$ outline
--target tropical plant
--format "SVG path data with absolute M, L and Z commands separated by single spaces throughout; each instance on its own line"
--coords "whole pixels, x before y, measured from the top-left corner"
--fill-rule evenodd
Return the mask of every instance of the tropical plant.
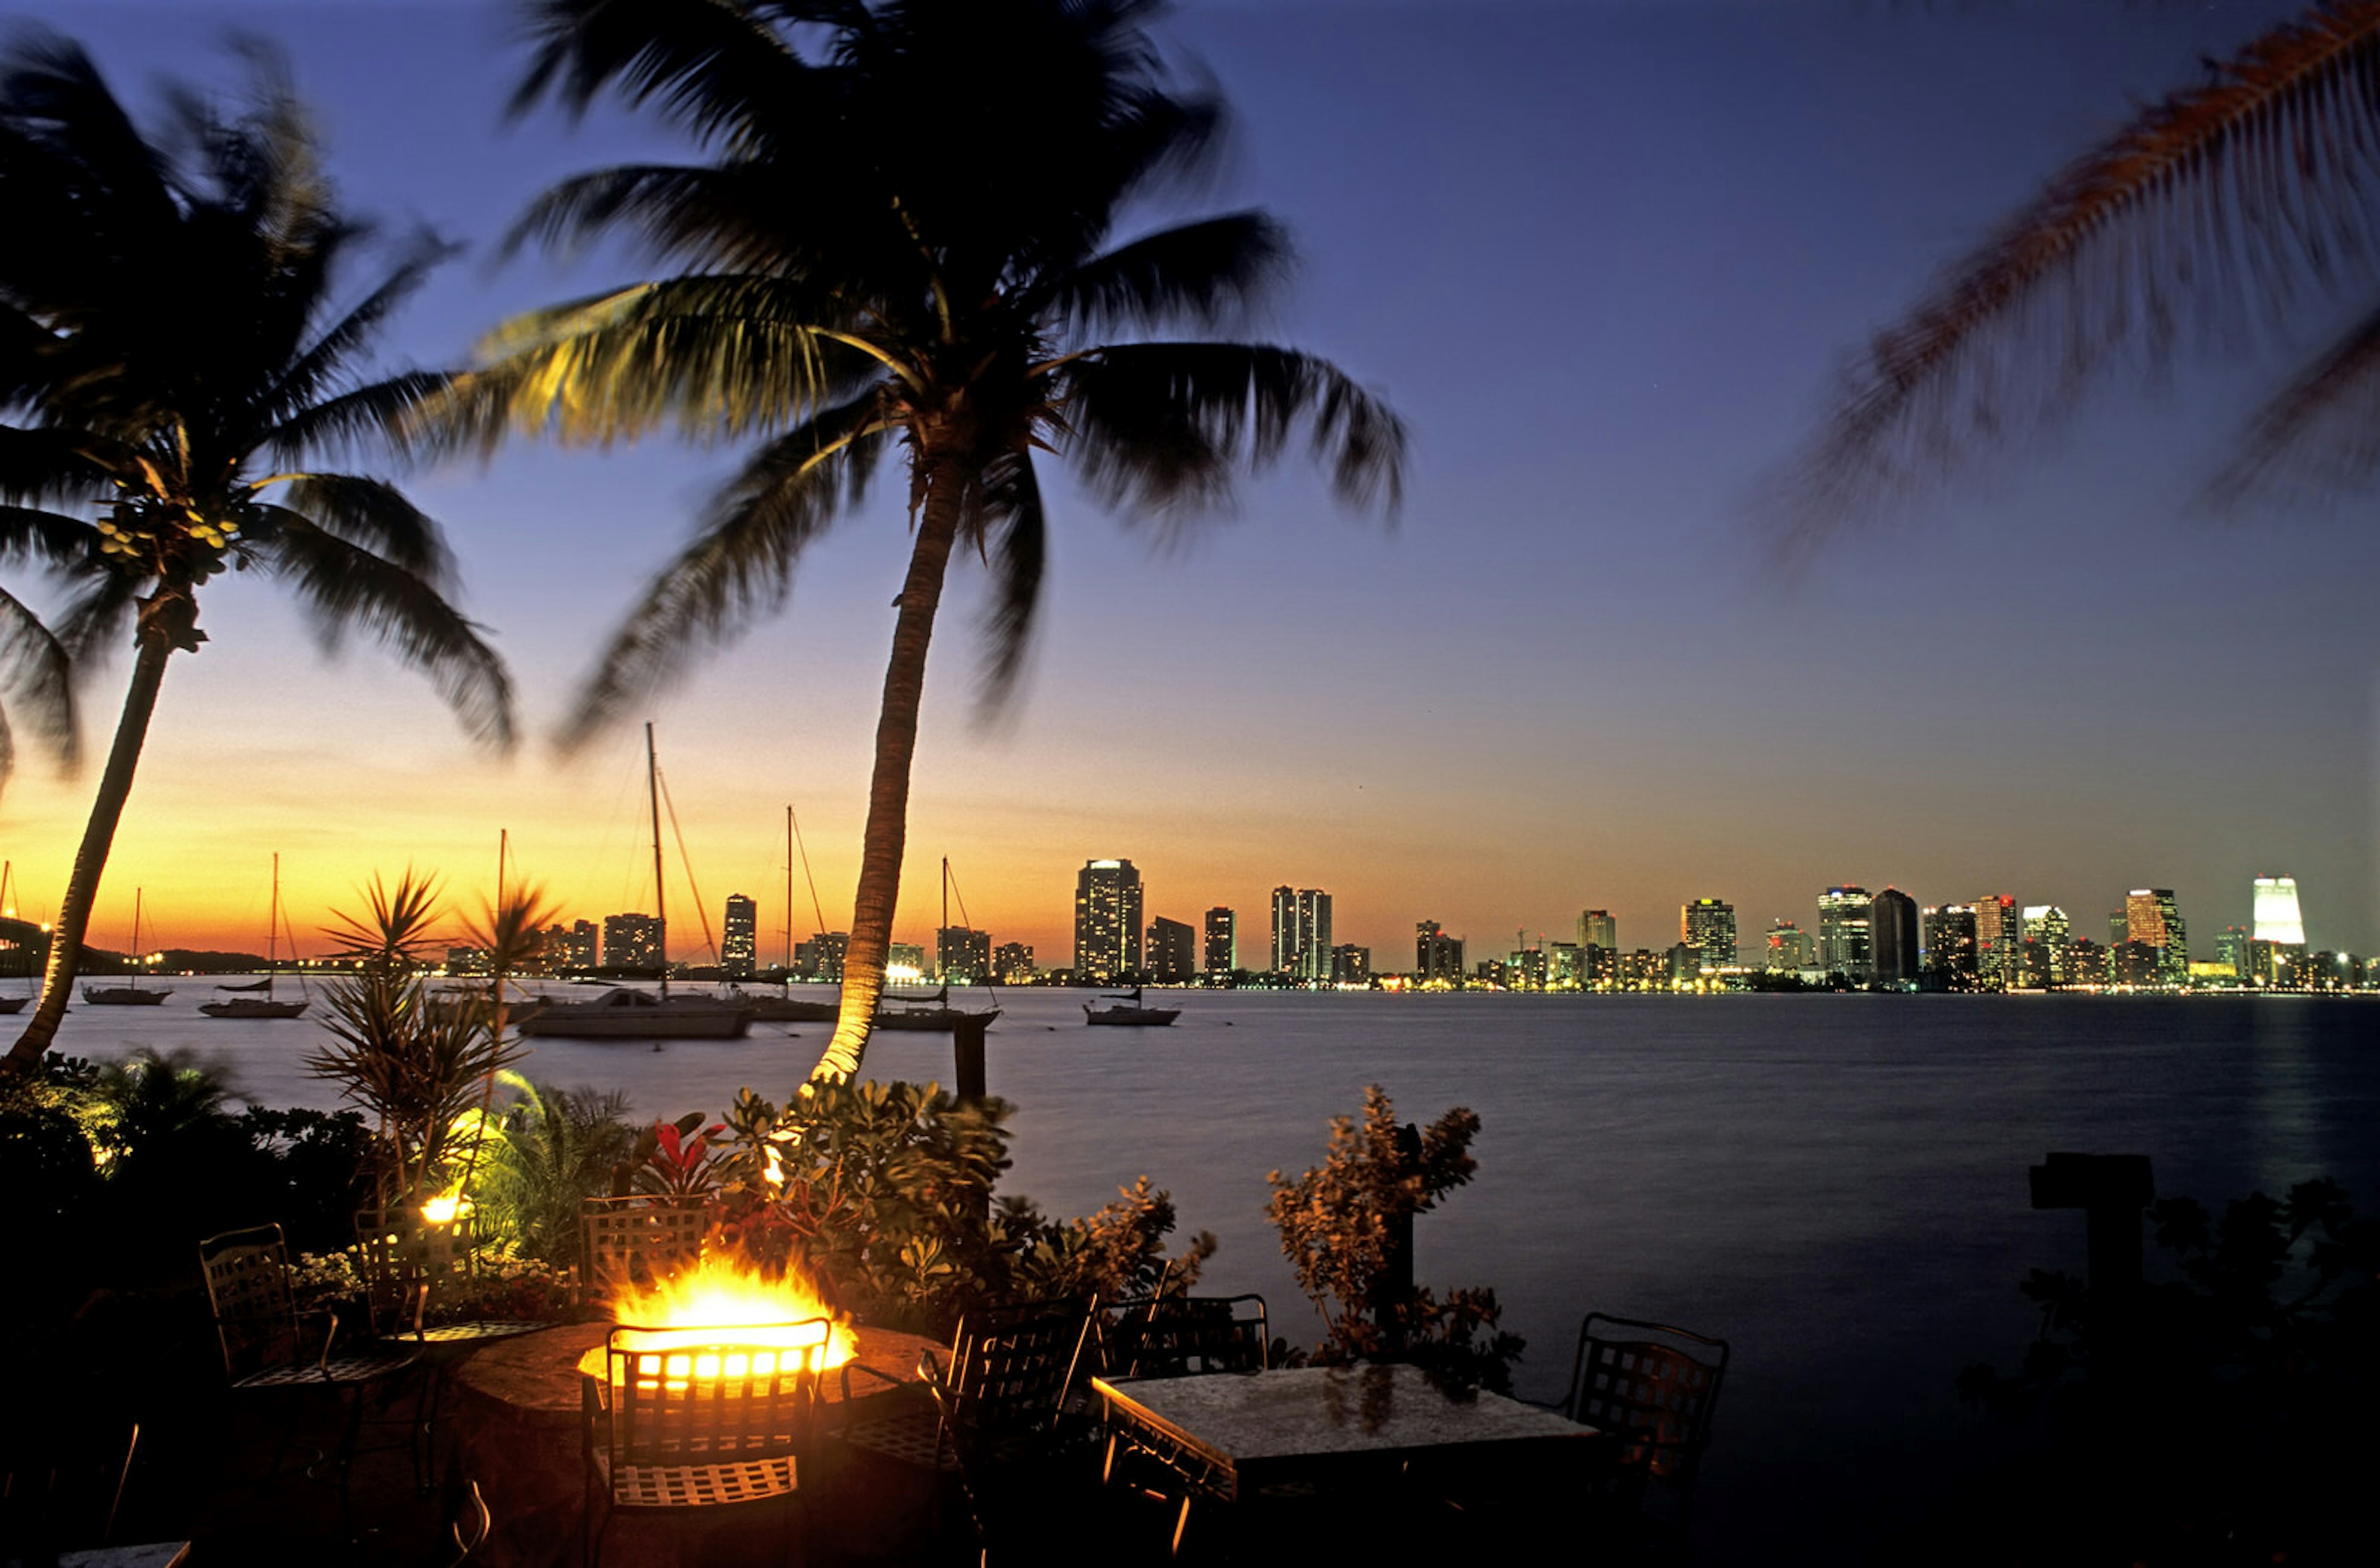
M 1444 1301 L 1412 1281 L 1412 1219 L 1469 1179 L 1476 1166 L 1467 1150 L 1481 1124 L 1475 1113 L 1458 1106 L 1425 1131 L 1398 1124 L 1386 1092 L 1377 1084 L 1366 1088 L 1363 1118 L 1334 1117 L 1325 1163 L 1293 1180 L 1272 1171 L 1269 1213 L 1299 1283 L 1322 1319 L 1326 1336 L 1313 1357 L 1326 1366 L 1362 1360 L 1400 1360 L 1424 1365 L 1509 1393 L 1511 1364 L 1520 1356 L 1525 1342 L 1498 1329 L 1501 1310 L 1491 1289 L 1451 1290 Z
M 551 98 L 577 115 L 608 91 L 674 124 L 710 162 L 606 169 L 565 181 L 534 202 L 514 235 L 558 248 L 624 233 L 672 274 L 506 322 L 430 415 L 425 443 L 489 449 L 509 431 L 606 444 L 672 423 L 699 439 L 759 441 L 686 546 L 647 588 L 580 694 L 566 736 L 577 740 L 633 710 L 688 660 L 783 606 L 803 552 L 862 496 L 889 449 L 902 448 L 913 535 L 885 679 L 838 1024 L 816 1074 L 856 1075 L 880 994 L 897 892 L 926 658 L 953 552 L 974 553 L 990 574 L 983 688 L 988 711 L 1013 691 L 1038 607 L 1047 543 L 1036 451 L 1066 457 L 1095 495 L 1166 536 L 1227 504 L 1235 471 L 1267 465 L 1302 431 L 1344 502 L 1395 505 L 1404 439 L 1393 412 L 1323 359 L 1275 346 L 1144 335 L 1226 326 L 1246 316 L 1290 258 L 1283 232 L 1261 212 L 1242 212 L 1141 232 L 1117 243 L 1124 221 L 1208 172 L 1225 115 L 1216 98 L 1173 88 L 1148 30 L 1159 0 L 520 0 L 536 51 L 515 107 Z
M 2380 287 L 2369 264 L 2380 207 L 2380 104 L 2369 85 L 2380 61 L 2380 0 L 2329 0 L 2254 39 L 2228 61 L 2206 61 L 2206 79 L 2141 110 L 2117 134 L 2075 160 L 1888 327 L 1850 366 L 1815 442 L 1799 456 L 1783 493 L 1787 549 L 1803 549 L 1927 489 L 1986 446 L 2042 426 L 2068 408 L 2093 379 L 2123 366 L 2160 372 L 2187 334 L 2229 343 L 2277 332 L 2308 295 L 2352 300 L 2364 313 L 2255 417 L 2240 447 L 2209 486 L 2218 505 L 2289 490 L 2328 494 L 2367 486 L 2380 464 Z
M 344 1098 L 374 1123 L 379 1196 L 382 1209 L 411 1208 L 451 1188 L 477 1147 L 488 1084 L 516 1055 L 512 1044 L 499 1037 L 490 1010 L 444 1004 L 433 997 L 420 966 L 432 941 L 431 928 L 438 917 L 435 879 L 417 878 L 409 869 L 391 889 L 377 875 L 364 891 L 370 912 L 363 918 L 337 913 L 344 929 L 327 933 L 342 941 L 335 955 L 357 961 L 357 971 L 326 986 L 324 1027 L 332 1039 L 302 1059 L 309 1076 L 338 1082 Z
M 637 1139 L 625 1118 L 629 1105 L 621 1093 L 534 1084 L 509 1070 L 498 1076 L 511 1100 L 497 1112 L 472 1187 L 482 1238 L 526 1257 L 565 1267 L 578 1259 L 581 1200 L 612 1193 Z
M 443 252 L 425 237 L 403 248 L 393 267 L 348 306 L 333 299 L 370 232 L 335 209 L 301 113 L 276 62 L 253 52 L 255 104 L 238 118 L 223 117 L 194 91 L 176 94 L 164 135 L 144 136 L 79 46 L 35 30 L 0 55 L 0 565 L 35 565 L 57 580 L 64 603 L 47 641 L 15 613 L 0 616 L 0 652 L 13 696 L 53 689 L 67 660 L 78 668 L 128 630 L 136 657 L 119 721 L 58 914 L 41 1002 L 0 1070 L 19 1076 L 40 1062 L 66 1008 L 92 906 L 169 659 L 199 649 L 198 590 L 225 568 L 258 570 L 282 581 L 328 646 L 365 634 L 427 673 L 479 738 L 501 746 L 511 738 L 510 685 L 492 649 L 447 600 L 454 565 L 436 525 L 383 480 L 310 468 L 313 458 L 361 443 L 440 383 L 428 373 L 359 384 L 358 364 L 377 332 Z

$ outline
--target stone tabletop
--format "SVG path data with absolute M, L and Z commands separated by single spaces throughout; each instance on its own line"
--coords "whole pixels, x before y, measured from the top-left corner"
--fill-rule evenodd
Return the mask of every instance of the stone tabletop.
M 1472 1444 L 1548 1440 L 1591 1442 L 1600 1434 L 1553 1413 L 1487 1392 L 1451 1386 L 1416 1367 L 1400 1365 L 1296 1369 L 1157 1380 L 1094 1379 L 1094 1385 L 1125 1419 L 1146 1418 L 1222 1463 L 1238 1468 L 1253 1462 L 1442 1449 Z

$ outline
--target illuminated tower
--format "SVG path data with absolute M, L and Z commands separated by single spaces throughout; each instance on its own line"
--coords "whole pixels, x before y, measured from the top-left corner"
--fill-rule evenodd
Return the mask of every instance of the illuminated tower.
M 1329 981 L 1331 974 L 1332 922 L 1330 895 L 1319 889 L 1293 889 L 1285 885 L 1272 890 L 1272 971 L 1305 981 Z
M 1973 991 L 1978 981 L 1975 960 L 1977 913 L 1973 906 L 1948 905 L 1924 911 L 1925 966 L 1931 985 L 1949 991 Z
M 1874 981 L 1886 987 L 1913 984 L 1920 977 L 1921 961 L 1918 906 L 1912 897 L 1890 886 L 1874 895 L 1871 907 L 1870 935 Z
M 2172 890 L 2143 889 L 2129 892 L 2125 912 L 2127 942 L 2141 944 L 2155 953 L 2154 979 L 2155 984 L 2179 986 L 2187 980 L 2189 961 L 2186 925 L 2180 914 Z
M 1718 899 L 1698 899 L 1681 907 L 1681 942 L 1701 954 L 1700 966 L 1706 970 L 1733 967 L 1738 962 L 1736 918 L 1732 906 Z
M 730 979 L 750 978 L 756 970 L 757 904 L 751 897 L 738 893 L 728 896 L 725 904 L 721 951 L 722 971 Z
M 1210 976 L 1228 980 L 1238 966 L 1236 952 L 1236 918 L 1234 910 L 1227 906 L 1216 906 L 1207 911 L 1204 919 L 1204 969 Z
M 2012 896 L 1985 894 L 1974 900 L 1975 930 L 1975 967 L 1980 983 L 1989 989 L 2008 989 L 2022 984 L 2022 930 L 2020 913 Z
M 1829 887 L 1818 901 L 1819 917 L 1818 929 L 1819 966 L 1829 973 L 1840 973 L 1852 983 L 1864 983 L 1874 973 L 1872 937 L 1873 899 L 1865 889 L 1856 886 Z
M 2022 972 L 2028 984 L 2047 990 L 2063 986 L 2073 978 L 2070 919 L 2059 906 L 2024 906 L 2022 916 L 2023 953 Z
M 2296 884 L 2292 877 L 2257 876 L 2253 881 L 2252 918 L 2252 940 L 2302 947 L 2305 939 Z
M 1127 858 L 1087 861 L 1078 875 L 1075 911 L 1075 967 L 1081 977 L 1104 983 L 1142 966 L 1143 895 L 1139 874 Z
M 1578 922 L 1578 943 L 1582 948 L 1593 946 L 1617 952 L 1616 919 L 1605 909 L 1587 909 L 1582 913 Z

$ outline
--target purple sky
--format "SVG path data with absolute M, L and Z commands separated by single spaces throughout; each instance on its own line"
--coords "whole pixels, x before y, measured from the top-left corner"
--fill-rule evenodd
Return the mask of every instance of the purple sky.
M 2265 869 L 2295 874 L 2316 944 L 2380 949 L 2373 794 L 2375 636 L 2365 605 L 2380 544 L 2352 514 L 2204 519 L 2190 504 L 2243 411 L 2289 367 L 2287 352 L 2192 356 L 2165 388 L 2116 378 L 2053 438 L 1997 456 L 1905 521 L 1847 540 L 1798 579 L 1767 566 L 1750 503 L 1817 412 L 1835 365 L 2068 158 L 2295 6 L 1707 4 L 1190 4 L 1165 33 L 1211 71 L 1242 115 L 1237 168 L 1215 204 L 1265 204 L 1293 226 L 1305 263 L 1268 334 L 1327 354 L 1391 398 L 1415 432 L 1413 485 L 1393 530 L 1336 515 L 1299 470 L 1246 487 L 1237 519 L 1165 552 L 1057 483 L 1044 641 L 1017 721 L 989 735 L 969 725 L 972 578 L 952 595 L 929 679 L 901 939 L 930 926 L 934 857 L 951 855 L 975 921 L 1064 962 L 1074 869 L 1117 855 L 1143 868 L 1152 915 L 1240 907 L 1243 961 L 1260 956 L 1265 891 L 1281 881 L 1336 893 L 1338 935 L 1402 967 L 1420 918 L 1500 952 L 1517 927 L 1566 939 L 1582 906 L 1612 907 L 1625 945 L 1666 945 L 1686 898 L 1730 899 L 1749 946 L 1773 916 L 1810 922 L 1828 882 L 1896 883 L 1927 905 L 1996 893 L 2063 905 L 2094 937 L 2131 886 L 2175 887 L 2203 956 Z M 498 826 L 576 915 L 641 905 L 637 741 L 626 733 L 567 765 L 534 746 L 508 765 L 474 758 L 420 681 L 362 651 L 322 671 L 277 603 L 239 583 L 208 600 L 209 650 L 175 669 L 93 936 L 145 881 L 166 942 L 233 941 L 261 912 L 264 855 L 283 851 L 301 930 L 372 869 L 434 864 L 477 888 Z M 516 62 L 492 6 L 424 3 L 136 6 L 84 1 L 5 7 L 81 38 L 138 104 L 160 74 L 232 80 L 215 40 L 238 24 L 287 47 L 350 206 L 475 242 L 399 324 L 395 358 L 446 363 L 504 313 L 630 276 L 615 259 L 490 267 L 486 243 L 553 176 L 672 145 L 623 121 L 500 123 Z M 752 891 L 776 926 L 783 803 L 798 806 L 831 926 L 846 925 L 875 706 L 903 551 L 894 485 L 806 569 L 791 614 L 696 674 L 655 717 L 705 901 Z M 461 546 L 470 610 L 496 629 L 540 727 L 727 456 L 662 441 L 613 456 L 532 449 L 411 482 Z M 34 914 L 54 908 L 88 786 L 30 768 L 0 803 L 0 831 Z M 113 671 L 91 691 L 96 743 L 120 687 Z

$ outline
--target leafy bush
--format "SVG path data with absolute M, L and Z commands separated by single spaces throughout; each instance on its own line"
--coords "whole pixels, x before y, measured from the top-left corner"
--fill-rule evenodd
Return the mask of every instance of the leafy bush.
M 534 1084 L 516 1073 L 502 1072 L 498 1080 L 512 1099 L 490 1117 L 472 1185 L 480 1237 L 495 1248 L 567 1269 L 578 1259 L 580 1200 L 611 1194 L 637 1143 L 637 1134 L 626 1123 L 625 1097 L 584 1087 L 574 1089 Z
M 1467 1150 L 1481 1124 L 1466 1108 L 1451 1109 L 1426 1131 L 1398 1125 L 1389 1096 L 1377 1085 L 1367 1088 L 1363 1119 L 1334 1118 L 1325 1163 L 1293 1181 L 1275 1170 L 1267 1177 L 1274 1194 L 1268 1209 L 1301 1286 L 1322 1318 L 1326 1335 L 1312 1359 L 1326 1366 L 1377 1359 L 1413 1362 L 1509 1393 L 1512 1365 L 1524 1349 L 1523 1339 L 1497 1329 L 1501 1310 L 1491 1289 L 1455 1289 L 1442 1301 L 1410 1282 L 1410 1221 L 1469 1178 L 1476 1166 Z

